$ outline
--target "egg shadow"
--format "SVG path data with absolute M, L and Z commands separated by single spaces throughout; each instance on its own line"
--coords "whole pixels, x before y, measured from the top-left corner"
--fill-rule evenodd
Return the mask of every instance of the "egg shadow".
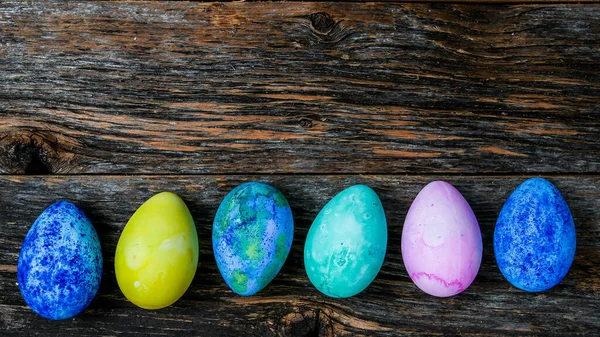
M 109 212 L 111 202 L 91 202 L 81 201 L 77 202 L 84 211 L 92 223 L 99 237 L 103 259 L 102 276 L 99 289 L 96 295 L 86 310 L 97 311 L 105 311 L 109 308 L 113 308 L 126 306 L 128 302 L 121 293 L 116 278 L 114 267 L 114 258 L 116 250 L 116 246 L 123 228 L 128 220 L 127 216 L 129 209 L 121 209 L 117 212 Z M 133 207 L 129 203 L 125 203 L 125 208 Z
M 304 246 L 307 234 L 311 224 L 318 212 L 319 202 L 318 198 L 313 197 L 316 195 L 296 185 L 301 185 L 305 186 L 306 181 L 302 181 L 307 177 L 300 177 L 296 183 L 288 181 L 270 181 L 269 183 L 278 188 L 288 201 L 291 209 L 294 222 L 294 235 L 290 251 L 281 269 L 273 281 L 260 293 L 272 295 L 279 294 L 283 291 L 289 292 L 290 287 L 294 287 L 301 293 L 309 283 L 304 268 Z

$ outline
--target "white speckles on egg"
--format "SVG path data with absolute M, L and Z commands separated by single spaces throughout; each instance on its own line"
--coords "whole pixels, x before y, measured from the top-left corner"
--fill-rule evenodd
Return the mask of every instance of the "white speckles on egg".
M 70 318 L 82 311 L 87 307 L 94 297 L 99 287 L 102 271 L 102 256 L 98 237 L 90 221 L 80 208 L 70 202 L 62 201 L 50 206 L 41 214 L 32 226 L 25 239 L 19 256 L 17 272 L 18 276 L 18 284 L 26 302 L 35 312 L 44 317 L 57 320 Z
M 555 286 L 565 277 L 574 259 L 576 246 L 576 232 L 573 219 L 569 207 L 556 187 L 548 181 L 542 178 L 531 178 L 522 183 L 510 196 L 503 207 L 498 218 L 494 234 L 494 250 L 497 263 L 502 273 L 510 283 L 521 289 L 534 292 L 546 290 Z

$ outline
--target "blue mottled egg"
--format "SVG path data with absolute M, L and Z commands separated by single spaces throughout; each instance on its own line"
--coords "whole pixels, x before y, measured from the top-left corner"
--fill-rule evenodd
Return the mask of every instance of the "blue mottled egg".
M 494 235 L 494 249 L 497 263 L 503 275 L 511 284 L 520 289 L 532 292 L 544 291 L 558 284 L 566 275 L 573 261 L 576 247 L 576 232 L 572 216 L 568 206 L 558 190 L 553 184 L 542 178 L 531 178 L 522 183 L 510 196 L 503 207 L 498 218 Z
M 24 299 L 32 310 L 43 317 L 55 320 L 68 319 L 82 312 L 90 303 L 98 290 L 101 279 L 103 261 L 100 244 L 97 234 L 89 219 L 79 207 L 67 201 L 60 201 L 48 207 L 36 220 L 25 237 L 19 256 L 17 273 L 19 286 Z
M 268 184 L 257 182 L 250 182 L 241 185 L 232 190 L 224 199 L 220 205 L 214 220 L 212 236 L 214 254 L 220 272 L 228 286 L 239 295 L 247 296 L 255 294 L 269 284 L 277 274 L 286 260 L 291 247 L 294 229 L 291 209 L 284 195 L 276 188 Z

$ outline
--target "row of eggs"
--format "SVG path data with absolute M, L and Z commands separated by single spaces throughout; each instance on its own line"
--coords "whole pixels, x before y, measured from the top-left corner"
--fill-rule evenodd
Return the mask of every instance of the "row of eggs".
M 66 200 L 50 205 L 38 218 L 25 237 L 18 261 L 18 283 L 26 303 L 39 315 L 52 319 L 69 319 L 84 310 L 92 300 L 100 285 L 103 262 L 99 239 L 90 221 L 80 208 Z M 175 193 L 162 192 L 147 200 L 133 215 L 123 230 L 116 248 L 115 271 L 119 287 L 128 300 L 142 308 L 157 309 L 171 305 L 181 297 L 190 285 L 197 269 L 199 248 L 194 221 L 186 205 Z M 443 297 L 456 295 L 466 289 L 477 275 L 482 260 L 482 238 L 477 220 L 469 204 L 456 188 L 444 181 L 435 181 L 424 187 L 414 200 L 407 214 L 402 233 L 402 255 L 407 272 L 417 287 L 432 295 Z M 388 239 L 386 218 L 380 199 L 372 189 L 364 185 L 355 185 L 339 193 L 324 206 L 309 229 L 304 248 L 304 262 L 308 278 L 319 291 L 334 298 L 350 297 L 364 290 L 375 278 L 383 264 Z M 500 271 L 511 284 L 526 291 L 543 291 L 559 283 L 568 272 L 575 255 L 575 228 L 569 208 L 556 187 L 543 178 L 532 178 L 521 184 L 509 197 L 499 215 L 494 234 L 494 251 Z M 218 268 L 228 286 L 237 294 L 245 296 L 256 294 L 274 279 L 284 263 L 291 248 L 294 230 L 292 213 L 287 200 L 279 190 L 265 183 L 249 182 L 236 187 L 224 198 L 215 216 L 212 235 L 213 249 Z

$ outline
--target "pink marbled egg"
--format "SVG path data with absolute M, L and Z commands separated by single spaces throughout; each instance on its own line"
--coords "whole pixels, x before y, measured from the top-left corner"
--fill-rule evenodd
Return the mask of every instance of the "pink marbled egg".
M 430 183 L 421 190 L 413 202 L 407 214 L 402 235 L 402 252 L 404 264 L 413 282 L 422 290 L 429 294 L 440 297 L 453 296 L 463 291 L 471 284 L 478 272 L 482 257 L 482 238 L 477 219 L 468 203 L 458 190 L 448 183 L 443 181 L 435 181 Z

